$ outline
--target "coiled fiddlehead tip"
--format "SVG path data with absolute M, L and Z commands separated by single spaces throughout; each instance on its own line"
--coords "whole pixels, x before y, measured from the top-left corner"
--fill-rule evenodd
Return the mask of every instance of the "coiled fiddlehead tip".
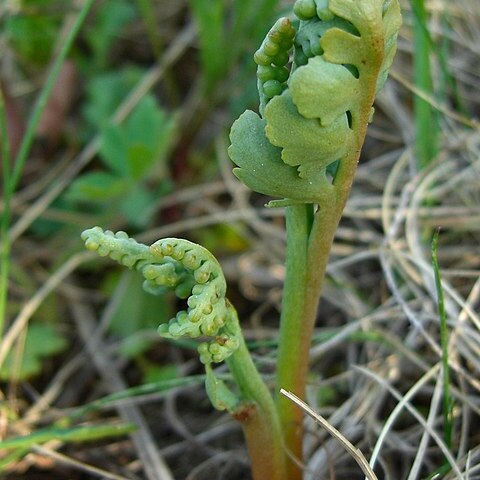
M 287 82 L 289 75 L 289 71 L 286 67 L 289 61 L 289 53 L 293 46 L 293 40 L 295 36 L 295 30 L 288 18 L 280 18 L 274 25 L 269 32 L 259 48 L 254 55 L 254 61 L 258 66 L 257 73 L 261 112 L 270 99 L 277 95 L 280 95 L 287 87 Z
M 194 338 L 203 336 L 210 337 L 210 341 L 201 343 L 199 347 L 200 358 L 203 363 L 217 363 L 225 360 L 237 349 L 239 344 L 236 331 L 232 326 L 232 316 L 226 298 L 226 282 L 220 265 L 214 256 L 204 247 L 182 239 L 172 238 L 161 239 L 149 247 L 138 243 L 124 232 L 103 231 L 99 226 L 83 231 L 81 236 L 87 248 L 103 256 L 108 256 L 119 263 L 130 268 L 136 268 L 145 279 L 144 288 L 148 293 L 157 294 L 172 290 L 181 298 L 186 298 L 187 309 L 181 311 L 167 323 L 160 325 L 158 331 L 161 336 L 174 339 L 184 336 Z

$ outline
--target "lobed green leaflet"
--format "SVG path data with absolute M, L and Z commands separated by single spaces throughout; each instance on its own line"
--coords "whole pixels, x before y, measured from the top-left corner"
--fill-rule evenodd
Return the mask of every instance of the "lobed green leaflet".
M 247 109 L 231 127 L 229 155 L 237 167 L 233 173 L 253 191 L 284 199 L 269 203 L 274 206 L 308 203 L 326 206 L 335 192 L 337 184 L 335 172 L 339 169 L 349 169 L 348 164 L 357 163 L 366 127 L 372 116 L 374 96 L 384 84 L 396 50 L 396 40 L 401 20 L 399 6 L 397 0 L 302 0 L 295 3 L 294 12 L 300 20 L 297 32 L 288 18 L 278 19 L 255 55 L 260 103 L 260 115 Z M 284 65 L 288 63 L 289 54 L 293 57 L 289 72 Z

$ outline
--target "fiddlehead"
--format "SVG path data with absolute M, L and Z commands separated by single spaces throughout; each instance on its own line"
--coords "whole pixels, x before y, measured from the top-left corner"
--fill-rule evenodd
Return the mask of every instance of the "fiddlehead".
M 187 308 L 181 311 L 166 324 L 160 325 L 158 331 L 164 338 L 179 338 L 183 336 L 192 338 L 210 337 L 210 341 L 200 343 L 198 349 L 202 363 L 206 364 L 222 362 L 235 352 L 239 345 L 239 330 L 236 325 L 237 320 L 226 298 L 226 282 L 220 265 L 213 255 L 205 248 L 183 239 L 169 238 L 159 240 L 149 247 L 138 243 L 123 232 L 103 231 L 99 226 L 82 232 L 82 238 L 85 242 L 86 247 L 102 256 L 108 256 L 122 265 L 138 270 L 145 279 L 143 286 L 146 291 L 153 294 L 159 294 L 172 289 L 179 298 L 186 298 Z
M 258 66 L 257 75 L 259 80 L 260 116 L 248 110 L 232 125 L 229 155 L 239 168 L 234 169 L 235 175 L 254 191 L 285 199 L 272 204 L 314 203 L 325 206 L 334 197 L 337 186 L 336 178 L 330 179 L 330 173 L 336 170 L 354 171 L 372 111 L 375 94 L 385 82 L 396 48 L 396 39 L 401 21 L 398 0 L 297 0 L 293 10 L 300 21 L 296 32 L 287 18 L 277 21 L 254 58 Z M 286 68 L 288 52 L 293 59 L 287 80 Z
M 292 48 L 295 35 L 295 30 L 288 19 L 282 17 L 274 25 L 268 33 L 262 44 L 255 54 L 254 59 L 258 66 L 257 73 L 259 97 L 260 97 L 260 111 L 263 112 L 266 104 L 271 98 L 282 93 L 287 87 L 287 82 L 289 75 L 289 71 L 287 67 L 289 60 L 289 52 Z

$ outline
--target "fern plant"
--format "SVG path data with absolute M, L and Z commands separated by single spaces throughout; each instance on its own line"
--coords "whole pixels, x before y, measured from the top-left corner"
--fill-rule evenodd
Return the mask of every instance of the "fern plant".
M 260 96 L 260 116 L 248 110 L 232 125 L 230 155 L 238 167 L 234 172 L 251 190 L 283 198 L 270 202 L 270 206 L 286 206 L 287 232 L 287 253 L 278 360 L 277 392 L 281 387 L 303 397 L 308 366 L 308 352 L 331 245 L 350 190 L 369 121 L 372 117 L 375 94 L 384 84 L 396 50 L 396 39 L 401 21 L 399 5 L 396 0 L 298 0 L 294 6 L 294 12 L 301 21 L 293 39 L 294 47 L 293 59 L 288 79 L 283 81 L 283 66 L 292 41 L 292 27 L 288 19 L 281 19 L 276 23 L 255 55 Z M 277 393 L 277 406 L 286 442 L 294 455 L 301 459 L 302 413 L 290 401 Z M 297 467 L 290 461 L 290 478 L 298 478 Z
M 236 165 L 235 175 L 254 191 L 277 198 L 269 202 L 270 207 L 286 207 L 287 249 L 286 270 L 279 340 L 276 392 L 273 398 L 256 369 L 246 347 L 235 310 L 226 297 L 226 284 L 219 262 L 203 247 L 181 239 L 162 239 L 149 247 L 137 243 L 122 232 L 114 234 L 96 227 L 81 234 L 88 248 L 141 272 L 145 279 L 144 288 L 155 295 L 172 288 L 178 297 L 186 299 L 188 308 L 158 330 L 161 336 L 170 338 L 189 337 L 207 339 L 199 344 L 198 350 L 206 371 L 206 390 L 215 408 L 227 410 L 242 423 L 251 457 L 254 479 L 299 480 L 303 474 L 293 458 L 302 459 L 302 412 L 277 392 L 283 388 L 300 396 L 304 395 L 308 365 L 308 354 L 331 245 L 350 190 L 369 121 L 372 117 L 374 97 L 385 81 L 396 50 L 396 40 L 401 21 L 398 0 L 297 0 L 292 8 L 297 20 L 282 18 L 276 22 L 255 54 L 260 102 L 259 113 L 245 111 L 231 127 L 229 155 Z M 226 384 L 215 376 L 212 363 L 227 362 L 235 386 Z
M 187 309 L 180 312 L 166 324 L 160 325 L 158 331 L 161 336 L 172 339 L 184 337 L 205 339 L 198 346 L 200 361 L 205 365 L 207 393 L 213 406 L 220 410 L 226 410 L 241 422 L 249 447 L 255 478 L 284 479 L 285 463 L 280 426 L 273 399 L 261 378 L 250 356 L 241 331 L 236 311 L 226 297 L 226 282 L 220 265 L 213 255 L 203 247 L 183 239 L 169 238 L 159 240 L 149 247 L 138 243 L 124 232 L 103 231 L 99 226 L 82 232 L 82 237 L 88 250 L 96 251 L 100 256 L 108 256 L 122 265 L 140 272 L 144 278 L 143 288 L 149 293 L 160 294 L 173 290 L 178 298 L 186 299 Z M 238 391 L 234 392 L 220 379 L 215 376 L 212 363 L 227 362 Z

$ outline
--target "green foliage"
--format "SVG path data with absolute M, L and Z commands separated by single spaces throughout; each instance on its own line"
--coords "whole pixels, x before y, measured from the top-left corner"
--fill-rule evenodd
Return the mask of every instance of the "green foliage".
M 200 54 L 204 78 L 204 84 L 207 91 L 211 91 L 215 86 L 225 75 L 238 60 L 239 56 L 245 51 L 245 46 L 256 39 L 264 27 L 263 22 L 267 24 L 279 0 L 234 0 L 230 8 L 226 7 L 227 3 L 223 0 L 190 0 L 190 6 L 198 27 L 200 44 Z M 222 44 L 229 48 L 219 48 Z
M 135 18 L 136 13 L 135 9 L 128 0 L 107 0 L 99 3 L 95 13 L 94 20 L 85 30 L 85 39 L 91 50 L 91 54 L 89 58 L 88 68 L 92 68 L 96 71 L 103 69 L 109 64 L 109 53 L 113 44 L 118 40 L 119 34 L 125 26 Z
M 182 380 L 180 370 L 177 365 L 172 364 L 164 365 L 159 365 L 156 363 L 141 362 L 143 363 L 142 369 L 144 373 L 144 382 L 148 384 L 149 383 L 155 383 L 158 385 L 167 385 L 172 382 L 173 383 L 177 382 Z
M 260 115 L 247 111 L 232 125 L 230 155 L 239 168 L 233 171 L 247 186 L 260 193 L 286 198 L 273 204 L 317 203 L 321 205 L 328 202 L 336 185 L 326 174 L 338 161 L 340 170 L 344 163 L 351 164 L 357 161 L 359 149 L 365 135 L 365 126 L 370 119 L 375 94 L 384 83 L 396 49 L 396 39 L 400 23 L 399 4 L 395 1 L 376 0 L 357 2 L 353 7 L 349 1 L 332 0 L 328 3 L 312 0 L 308 2 L 297 2 L 294 10 L 301 19 L 297 33 L 286 18 L 277 21 L 255 55 L 260 99 Z M 293 37 L 295 46 L 293 62 L 289 76 L 285 74 Z
M 87 80 L 85 88 L 86 92 L 86 101 L 82 112 L 89 134 L 102 130 L 107 126 L 112 115 L 128 94 L 144 75 L 145 71 L 137 67 L 131 66 L 126 67 L 106 73 L 97 74 L 92 76 Z
M 5 380 L 12 378 L 13 371 L 16 379 L 21 380 L 27 380 L 39 374 L 42 370 L 42 361 L 51 356 L 62 352 L 67 347 L 67 342 L 65 338 L 59 334 L 55 328 L 49 325 L 43 324 L 33 324 L 29 326 L 23 348 L 23 354 L 18 366 L 16 363 L 15 348 L 10 351 L 0 369 L 0 379 Z
M 195 229 L 195 235 L 196 243 L 200 244 L 209 250 L 222 254 L 244 252 L 249 246 L 244 225 L 239 224 L 234 226 L 224 224 L 220 224 L 204 228 Z
M 59 11 L 60 5 L 58 0 L 24 0 L 18 13 L 6 18 L 4 27 L 7 39 L 10 45 L 25 64 L 30 65 L 43 66 L 50 60 L 55 41 L 63 16 Z M 44 14 L 46 8 L 49 14 Z
M 4 176 L 2 196 L 3 202 L 3 210 L 0 225 L 0 237 L 2 241 L 2 247 L 0 251 L 0 337 L 3 337 L 3 332 L 6 316 L 6 302 L 10 271 L 10 255 L 12 247 L 9 228 L 12 219 L 11 204 L 13 196 L 18 186 L 31 148 L 34 140 L 34 136 L 49 97 L 59 76 L 60 70 L 85 19 L 92 5 L 93 0 L 86 0 L 81 7 L 69 30 L 66 34 L 63 42 L 47 76 L 45 83 L 31 112 L 27 126 L 19 147 L 19 150 L 14 159 L 10 159 L 11 154 L 7 140 L 2 142 L 2 167 Z M 0 133 L 3 139 L 7 139 L 7 110 L 2 93 L 0 100 Z M 34 362 L 29 361 L 29 371 L 35 368 Z M 9 164 L 13 160 L 12 166 Z
M 158 107 L 154 97 L 147 95 L 140 102 L 123 126 L 110 125 L 105 128 L 101 147 L 99 152 L 105 165 L 113 172 L 119 176 L 135 180 L 139 180 L 145 177 L 156 161 L 164 158 L 168 148 L 172 134 L 173 122 L 162 109 Z
M 97 171 L 89 172 L 77 178 L 73 183 L 68 194 L 69 201 L 94 204 L 105 207 L 114 202 L 119 211 L 123 213 L 126 219 L 134 225 L 144 226 L 148 223 L 153 212 L 152 205 L 168 187 L 167 174 L 164 162 L 170 145 L 175 124 L 174 119 L 168 117 L 166 113 L 158 107 L 154 98 L 148 94 L 141 101 L 124 125 L 107 125 L 103 130 L 101 147 L 99 152 L 101 161 L 108 171 Z M 156 190 L 148 188 L 146 181 L 153 178 L 160 182 Z M 106 103 L 103 107 L 106 111 L 111 104 Z
M 225 14 L 225 2 L 222 0 L 204 1 L 206 0 L 194 0 L 190 2 L 192 11 L 198 24 L 199 36 L 202 47 L 201 50 L 201 58 L 207 85 L 211 85 L 222 75 L 225 70 L 226 66 L 224 55 L 219 54 L 218 46 L 225 42 L 224 33 L 223 18 Z
M 290 203 L 297 197 L 300 202 L 305 200 L 314 203 L 324 191 L 319 189 L 317 184 L 301 178 L 297 173 L 295 168 L 288 166 L 281 161 L 281 149 L 273 145 L 265 139 L 265 133 L 266 121 L 262 119 L 252 111 L 248 110 L 241 115 L 232 128 L 230 139 L 232 143 L 229 149 L 229 154 L 232 160 L 241 168 L 234 170 L 235 175 L 252 190 L 269 195 L 288 198 Z M 326 179 L 321 184 L 326 185 Z

